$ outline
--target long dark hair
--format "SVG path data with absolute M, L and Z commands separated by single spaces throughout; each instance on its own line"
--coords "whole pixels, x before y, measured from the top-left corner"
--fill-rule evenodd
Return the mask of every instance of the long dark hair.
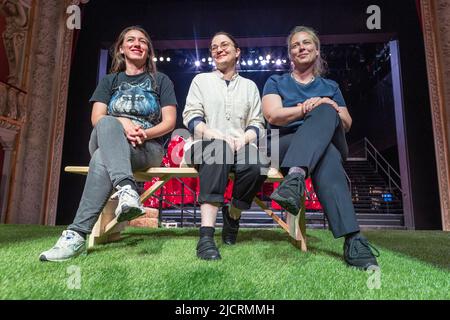
M 122 31 L 111 49 L 112 61 L 110 72 L 115 73 L 121 72 L 126 70 L 126 65 L 124 55 L 120 52 L 120 48 L 124 41 L 126 33 L 130 31 L 135 30 L 139 31 L 143 33 L 148 43 L 148 54 L 147 59 L 145 65 L 145 71 L 147 72 L 154 78 L 157 70 L 156 65 L 153 58 L 155 57 L 154 49 L 149 35 L 142 27 L 136 26 L 131 26 L 126 28 Z

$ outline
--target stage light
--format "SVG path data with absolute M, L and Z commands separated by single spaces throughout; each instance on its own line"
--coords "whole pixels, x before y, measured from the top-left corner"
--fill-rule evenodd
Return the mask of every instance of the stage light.
M 285 59 L 283 59 L 282 62 L 284 64 L 288 61 Z
M 269 54 L 267 55 L 266 56 L 266 60 L 268 60 L 268 62 L 271 58 L 271 55 Z
M 211 62 L 212 60 L 212 58 L 210 57 L 208 57 L 208 61 Z
M 273 60 L 270 62 L 273 64 L 276 62 Z
M 206 62 L 206 58 L 202 58 L 201 60 L 204 64 Z
M 248 60 L 247 63 L 250 67 L 251 66 L 253 65 L 253 61 L 252 60 Z
M 156 62 L 158 59 L 155 57 L 153 57 L 153 61 Z
M 163 59 L 165 58 L 161 57 L 159 59 L 161 62 L 165 60 Z
M 170 56 L 169 58 L 168 56 L 166 59 L 167 62 L 170 62 L 171 60 Z
M 195 64 L 196 67 L 199 67 L 200 65 L 200 61 L 196 60 L 194 64 Z
M 276 65 L 279 66 L 281 65 L 281 60 L 279 59 L 278 58 L 275 62 Z
M 262 66 L 264 66 L 268 63 L 267 62 L 266 60 L 262 60 L 261 63 Z
M 257 59 L 255 59 L 254 63 L 257 64 L 259 63 L 259 60 Z
M 243 61 L 242 60 L 241 65 L 246 66 L 247 65 L 245 61 Z
M 258 59 L 261 61 L 263 60 L 263 57 L 261 56 L 260 55 Z

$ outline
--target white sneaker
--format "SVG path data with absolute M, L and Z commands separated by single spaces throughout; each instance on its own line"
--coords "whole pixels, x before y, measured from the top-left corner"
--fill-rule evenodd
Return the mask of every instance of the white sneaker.
M 59 262 L 64 261 L 77 256 L 82 253 L 85 248 L 85 239 L 76 232 L 71 230 L 65 230 L 60 237 L 55 245 L 49 250 L 45 251 L 41 253 L 39 259 L 42 261 L 50 261 Z
M 134 219 L 146 213 L 140 201 L 140 198 L 137 192 L 129 185 L 122 186 L 124 187 L 117 186 L 118 191 L 111 196 L 111 199 L 119 199 L 119 201 L 115 213 L 118 222 L 129 221 Z

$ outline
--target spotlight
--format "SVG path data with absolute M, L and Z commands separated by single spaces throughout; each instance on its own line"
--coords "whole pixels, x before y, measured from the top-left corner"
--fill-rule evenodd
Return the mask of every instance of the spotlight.
M 208 61 L 211 62 L 212 60 L 212 58 L 210 57 L 208 57 Z
M 271 59 L 271 55 L 269 54 L 267 55 L 266 56 L 266 60 L 270 60 Z
M 275 62 L 276 65 L 279 66 L 281 65 L 281 60 L 279 59 L 278 58 Z
M 260 55 L 258 59 L 261 61 L 263 60 L 263 57 L 261 56 Z
M 171 60 L 170 56 L 169 58 L 168 56 L 166 59 L 167 62 L 170 62 Z
M 276 62 L 273 60 L 270 62 L 273 64 Z
M 164 59 L 165 58 L 161 57 L 160 56 L 159 61 L 163 62 L 161 61 L 164 61 Z
M 196 60 L 194 64 L 195 64 L 196 67 L 199 67 L 200 65 L 200 61 Z
M 156 62 L 158 59 L 155 57 L 153 57 L 153 61 Z
M 251 66 L 253 65 L 253 61 L 252 60 L 248 60 L 247 63 L 250 67 Z
M 259 60 L 257 59 L 255 59 L 254 63 L 257 64 L 259 63 Z
M 203 58 L 200 60 L 204 63 L 207 61 L 205 60 L 207 59 Z
M 247 65 L 245 61 L 243 60 L 241 63 L 241 65 L 246 66 Z
M 264 66 L 268 63 L 267 62 L 266 60 L 262 60 L 261 63 L 262 66 Z
M 282 62 L 284 64 L 288 61 L 285 59 L 283 59 Z

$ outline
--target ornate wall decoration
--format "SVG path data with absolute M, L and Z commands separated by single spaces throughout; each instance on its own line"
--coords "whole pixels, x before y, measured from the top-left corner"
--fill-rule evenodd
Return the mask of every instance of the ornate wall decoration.
M 2 39 L 6 52 L 9 69 L 9 74 L 7 80 L 8 83 L 14 86 L 22 88 L 25 60 L 25 55 L 27 43 L 27 38 L 30 24 L 31 0 L 0 0 L 0 15 L 4 16 L 6 21 L 6 28 L 2 34 Z
M 444 230 L 450 231 L 450 158 L 449 154 L 450 146 L 450 138 L 449 134 L 450 128 L 450 86 L 449 82 L 450 78 L 450 5 L 448 1 L 444 0 L 421 0 L 421 6 L 422 16 L 428 77 L 435 145 L 441 204 L 442 224 Z
M 68 29 L 65 24 L 67 7 L 74 1 L 48 1 L 42 0 L 33 2 L 34 17 L 29 55 L 29 65 L 26 84 L 27 88 L 27 95 L 25 104 L 26 112 L 25 122 L 20 132 L 15 168 L 10 194 L 6 218 L 6 223 L 49 224 L 55 224 L 59 184 L 59 180 L 66 108 L 73 31 Z

